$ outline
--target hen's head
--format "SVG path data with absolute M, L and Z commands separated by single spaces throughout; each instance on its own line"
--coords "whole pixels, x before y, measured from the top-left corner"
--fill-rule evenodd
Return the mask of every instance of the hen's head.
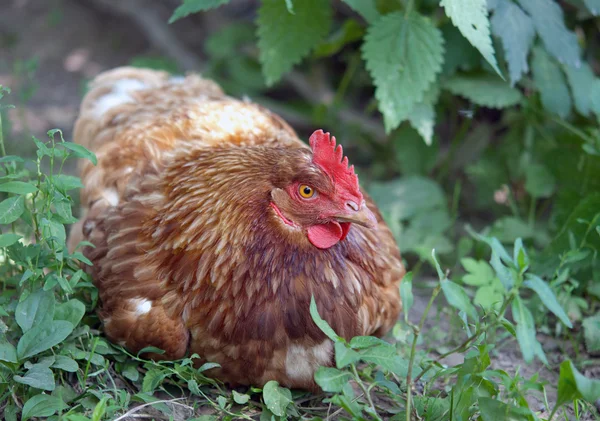
M 271 193 L 272 200 L 271 205 L 276 215 L 287 225 L 304 230 L 310 242 L 317 248 L 324 249 L 331 247 L 346 237 L 352 222 L 372 229 L 377 223 L 375 216 L 367 207 L 360 191 L 357 175 L 354 173 L 353 166 L 348 167 L 348 158 L 344 157 L 341 145 L 336 145 L 335 137 L 330 137 L 329 133 L 319 130 L 314 132 L 310 138 L 310 145 L 313 155 L 307 157 L 308 162 L 297 162 L 292 172 L 285 172 L 291 175 L 282 180 L 281 188 L 275 188 Z

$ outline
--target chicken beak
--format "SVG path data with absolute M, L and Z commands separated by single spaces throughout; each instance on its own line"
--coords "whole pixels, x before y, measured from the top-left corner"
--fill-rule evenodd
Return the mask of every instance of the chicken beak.
M 340 222 L 345 222 L 354 223 L 365 227 L 371 229 L 375 228 L 377 226 L 378 222 L 375 216 L 371 210 L 366 206 L 365 202 L 363 202 L 361 207 L 357 210 L 353 210 L 357 207 L 355 206 L 348 206 L 348 212 L 334 216 L 334 219 Z

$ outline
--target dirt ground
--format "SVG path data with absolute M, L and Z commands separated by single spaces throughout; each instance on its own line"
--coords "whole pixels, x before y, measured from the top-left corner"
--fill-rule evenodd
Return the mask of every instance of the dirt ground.
M 130 63 L 132 57 L 166 54 L 161 39 L 150 40 L 143 21 L 136 20 L 122 11 L 118 13 L 103 6 L 108 0 L 2 0 L 0 8 L 0 84 L 12 88 L 13 93 L 8 97 L 8 102 L 19 106 L 9 112 L 13 133 L 8 137 L 7 153 L 20 155 L 34 149 L 24 141 L 29 133 L 43 139 L 47 130 L 60 127 L 70 141 L 72 129 L 86 82 L 104 70 Z M 528 366 L 522 361 L 516 344 L 512 342 L 501 351 L 493 361 L 493 367 L 513 373 L 518 369 L 522 376 L 529 377 L 538 372 L 548 382 L 548 401 L 553 402 L 556 396 L 557 372 L 547 369 L 537 362 Z M 171 27 L 174 34 L 185 42 L 190 50 L 201 52 L 202 37 L 213 29 L 215 24 L 205 20 L 202 29 L 198 29 L 198 22 L 202 23 L 202 16 L 196 20 Z M 552 366 L 556 367 L 562 355 L 560 344 L 550 337 L 540 337 Z M 417 294 L 411 316 L 414 322 L 418 322 L 429 298 L 426 291 Z M 155 18 L 167 20 L 177 1 L 161 0 Z M 183 61 L 182 68 L 191 69 L 200 65 L 200 58 L 191 61 L 185 52 L 168 53 Z M 427 328 L 451 332 L 447 319 L 439 326 L 433 310 Z M 532 395 L 530 401 L 534 409 L 543 408 L 542 397 Z M 584 375 L 600 378 L 600 367 L 592 367 Z M 36 69 L 31 79 L 24 75 L 23 67 L 31 66 Z M 446 360 L 448 364 L 460 363 L 459 356 Z M 242 1 L 242 8 L 251 3 Z M 33 93 L 28 99 L 28 90 Z

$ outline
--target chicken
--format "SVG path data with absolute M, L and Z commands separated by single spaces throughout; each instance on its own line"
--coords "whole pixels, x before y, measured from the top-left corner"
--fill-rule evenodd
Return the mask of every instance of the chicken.
M 287 387 L 316 389 L 313 376 L 317 367 L 334 365 L 333 344 L 310 319 L 309 306 L 313 295 L 319 312 L 339 335 L 348 339 L 358 335 L 383 335 L 395 324 L 401 307 L 398 286 L 405 272 L 397 245 L 372 200 L 359 188 L 358 179 L 336 140 L 318 129 L 310 138 L 310 147 L 301 141 L 290 126 L 275 114 L 254 103 L 230 98 L 213 82 L 194 75 L 174 78 L 163 72 L 121 67 L 97 76 L 83 101 L 74 134 L 75 141 L 96 152 L 98 165 L 86 164 L 82 167 L 82 221 L 72 229 L 69 242 L 71 248 L 84 239 L 96 245 L 83 250 L 94 266 L 88 268 L 98 289 L 101 303 L 98 313 L 108 338 L 135 353 L 148 345 L 165 350 L 164 354 L 148 354 L 153 358 L 177 359 L 196 352 L 202 360 L 221 364 L 208 374 L 231 385 L 263 385 L 272 379 Z

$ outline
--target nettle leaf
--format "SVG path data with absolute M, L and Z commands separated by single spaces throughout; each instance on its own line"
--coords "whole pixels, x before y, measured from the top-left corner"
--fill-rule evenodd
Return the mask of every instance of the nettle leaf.
M 565 78 L 560 68 L 543 49 L 537 47 L 533 49 L 532 71 L 535 85 L 540 92 L 542 103 L 548 111 L 555 113 L 564 118 L 568 116 L 571 111 L 571 99 Z
M 496 77 L 489 75 L 484 76 L 466 77 L 455 76 L 444 83 L 443 87 L 453 93 L 464 97 L 476 104 L 491 108 L 504 108 L 518 104 L 522 99 L 522 95 L 519 90 L 510 86 L 504 81 Z
M 517 296 L 512 303 L 512 310 L 513 316 L 517 325 L 516 330 L 517 339 L 523 355 L 523 359 L 528 363 L 532 361 L 535 354 L 535 350 L 537 342 L 535 328 L 532 314 L 522 301 L 521 298 Z
M 25 384 L 32 387 L 39 389 L 51 391 L 55 389 L 55 382 L 54 377 L 52 371 L 48 367 L 38 364 L 31 367 L 25 374 L 24 376 L 14 376 L 14 380 L 19 383 Z
M 285 2 L 278 0 L 262 0 L 257 17 L 260 59 L 267 84 L 271 85 L 277 81 L 296 64 L 302 60 L 329 33 L 332 17 L 331 6 L 329 0 L 304 0 L 294 5 L 294 15 L 288 12 Z
M 34 327 L 22 336 L 17 346 L 17 353 L 20 360 L 27 358 L 40 353 L 64 341 L 70 334 L 73 330 L 73 326 L 70 322 L 64 321 L 54 321 Z
M 350 380 L 352 376 L 348 372 L 329 367 L 319 367 L 315 373 L 314 380 L 325 392 L 340 393 L 344 387 Z
M 27 298 L 18 304 L 15 310 L 15 318 L 24 333 L 31 329 L 32 327 L 40 325 L 47 321 L 51 321 L 53 319 L 55 308 L 55 298 L 53 294 L 49 292 L 41 290 L 37 290 L 29 295 Z
M 408 315 L 411 308 L 414 302 L 414 298 L 412 290 L 412 279 L 413 277 L 412 272 L 408 272 L 401 281 L 400 286 L 400 293 L 403 309 L 405 321 L 408 321 Z
M 435 120 L 435 105 L 439 96 L 440 90 L 438 84 L 434 83 L 426 93 L 425 93 L 422 101 L 414 105 L 408 116 L 408 120 L 410 124 L 421 136 L 428 146 L 432 145 Z
M 527 57 L 535 36 L 535 31 L 532 19 L 517 5 L 509 0 L 499 0 L 493 16 L 491 20 L 492 28 L 492 32 L 501 39 L 505 53 L 505 57 L 508 64 L 510 79 L 512 86 L 521 79 L 522 75 L 528 73 Z
M 443 58 L 443 41 L 441 33 L 428 19 L 414 12 L 407 17 L 403 13 L 394 12 L 383 17 L 374 25 L 369 27 L 362 49 L 363 58 L 374 81 L 379 108 L 383 115 L 387 133 L 398 126 L 402 121 L 407 119 L 415 105 L 422 101 L 426 92 L 440 71 Z
M 533 20 L 534 25 L 543 42 L 546 49 L 551 54 L 560 62 L 577 67 L 581 62 L 577 36 L 566 28 L 561 7 L 555 0 L 518 0 L 522 8 L 530 15 Z
M 441 0 L 440 4 L 444 7 L 447 16 L 451 18 L 452 22 L 469 41 L 475 47 L 498 74 L 502 76 L 497 64 L 491 38 L 489 25 L 487 4 L 485 0 Z
M 481 421 L 492 421 L 503 420 L 505 421 L 531 419 L 531 410 L 525 407 L 517 407 L 513 405 L 505 403 L 496 399 L 485 397 L 479 397 L 478 401 L 481 414 Z
M 358 13 L 370 24 L 372 24 L 380 18 L 380 14 L 376 7 L 375 0 L 344 0 L 342 1 L 351 7 L 354 11 Z
M 596 79 L 593 71 L 588 63 L 584 62 L 579 68 L 573 67 L 575 66 L 563 65 L 562 67 L 567 77 L 567 79 L 571 88 L 571 91 L 577 111 L 583 115 L 588 116 L 592 110 L 593 104 L 592 90 L 590 88 L 594 83 Z
M 600 380 L 589 379 L 582 375 L 575 367 L 571 361 L 564 361 L 560 366 L 560 371 L 558 385 L 557 402 L 556 400 L 555 409 L 566 403 L 569 403 L 576 399 L 582 399 L 592 404 L 600 398 Z
M 65 403 L 60 398 L 49 395 L 42 394 L 31 397 L 24 405 L 22 411 L 22 421 L 26 421 L 31 418 L 36 417 L 47 417 L 51 416 L 60 410 L 66 408 Z
M 25 204 L 23 196 L 15 196 L 4 200 L 5 201 L 0 202 L 0 225 L 5 224 L 9 224 L 15 221 L 22 215 L 25 210 Z
M 172 23 L 191 14 L 192 14 L 218 7 L 229 2 L 231 0 L 183 0 L 183 4 L 178 7 L 170 18 L 168 23 Z
M 263 400 L 268 409 L 276 416 L 284 416 L 288 406 L 292 401 L 291 391 L 286 388 L 280 387 L 278 381 L 271 380 L 264 385 L 263 392 Z
M 586 344 L 586 348 L 589 353 L 595 353 L 600 351 L 600 312 L 594 316 L 585 318 L 582 323 L 584 330 L 584 336 Z
M 554 293 L 547 283 L 537 276 L 530 274 L 526 274 L 527 279 L 523 285 L 537 293 L 543 304 L 565 324 L 568 328 L 572 328 L 573 326 L 564 310 L 559 303 Z
M 0 185 L 0 192 L 14 193 L 17 194 L 24 195 L 37 192 L 37 187 L 29 183 L 20 181 L 13 181 L 1 184 Z

